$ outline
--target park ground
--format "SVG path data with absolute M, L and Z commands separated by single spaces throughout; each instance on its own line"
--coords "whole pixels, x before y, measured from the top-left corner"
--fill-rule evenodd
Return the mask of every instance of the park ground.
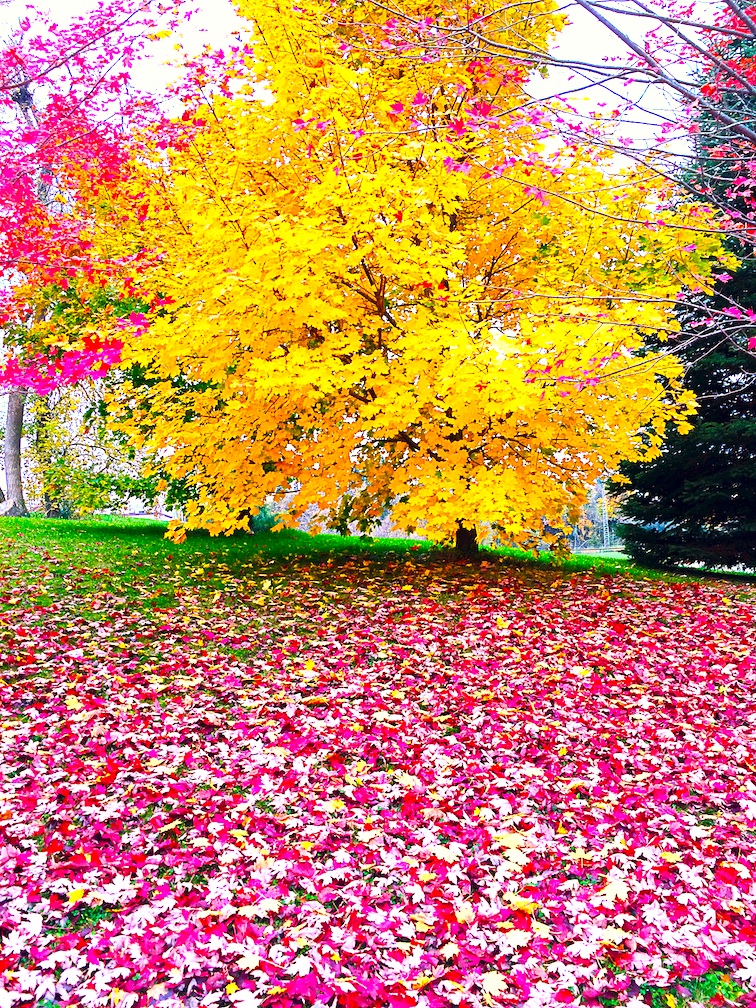
M 684 1005 L 754 1004 L 756 965 L 756 589 L 749 584 L 663 577 L 602 559 L 555 566 L 491 553 L 478 563 L 456 560 L 408 540 L 372 543 L 291 534 L 168 543 L 150 523 L 7 521 L 0 523 L 0 722 L 0 1008 L 76 1006 L 417 1008 L 571 1005 L 677 1008 Z

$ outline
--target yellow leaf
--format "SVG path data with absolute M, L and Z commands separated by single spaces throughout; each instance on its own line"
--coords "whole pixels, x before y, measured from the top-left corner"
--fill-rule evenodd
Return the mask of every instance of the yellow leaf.
M 324 800 L 322 806 L 325 811 L 332 812 L 340 811 L 346 807 L 346 803 L 340 799 Z
M 515 849 L 523 846 L 525 841 L 523 835 L 518 833 L 505 832 L 494 834 L 493 839 L 506 848 Z
M 620 945 L 625 938 L 632 937 L 632 935 L 625 932 L 620 927 L 608 926 L 601 933 L 601 942 L 604 943 L 616 945 Z
M 177 827 L 182 825 L 182 819 L 176 819 L 171 821 L 159 828 L 156 832 L 159 834 L 169 831 Z
M 616 902 L 622 902 L 626 901 L 629 893 L 629 887 L 622 879 L 614 879 L 607 882 L 607 884 L 594 895 L 592 902 L 597 903 L 612 904 Z
M 516 893 L 512 892 L 506 892 L 502 894 L 502 898 L 506 900 L 513 909 L 532 914 L 538 908 L 539 904 L 535 901 L 527 897 L 523 897 Z
M 236 909 L 236 914 L 240 916 L 249 918 L 254 917 L 265 917 L 272 913 L 277 913 L 281 906 L 280 901 L 270 898 L 266 898 L 255 904 L 249 905 L 245 905 Z
M 485 995 L 489 997 L 499 997 L 507 993 L 509 989 L 509 982 L 505 976 L 497 971 L 488 971 L 481 974 L 479 983 Z

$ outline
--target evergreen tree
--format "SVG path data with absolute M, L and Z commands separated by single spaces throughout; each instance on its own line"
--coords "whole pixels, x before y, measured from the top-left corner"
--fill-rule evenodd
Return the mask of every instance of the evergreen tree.
M 756 566 L 756 360 L 727 340 L 701 339 L 690 342 L 684 353 L 691 358 L 686 382 L 699 398 L 699 411 L 690 434 L 672 434 L 658 459 L 650 463 L 625 466 L 624 473 L 632 480 L 633 492 L 623 506 L 623 514 L 631 521 L 620 528 L 628 553 L 639 562 L 655 565 L 702 562 L 709 566 Z M 756 269 L 746 272 L 756 307 Z
M 649 463 L 627 464 L 622 471 L 631 480 L 633 491 L 621 508 L 628 522 L 620 527 L 627 550 L 635 560 L 652 565 L 701 562 L 708 566 L 744 566 L 756 569 L 756 356 L 748 347 L 756 330 L 749 320 L 749 309 L 756 312 L 756 261 L 752 244 L 732 243 L 731 250 L 742 262 L 734 277 L 723 277 L 713 296 L 688 304 L 681 314 L 683 331 L 670 348 L 686 362 L 686 384 L 698 397 L 698 409 L 691 433 L 670 435 L 660 457 Z M 742 166 L 737 145 L 724 135 L 722 125 L 709 116 L 701 117 L 694 169 L 684 181 L 700 186 L 704 181 L 712 193 L 729 198 L 734 214 L 752 215 L 750 192 L 739 187 Z M 730 91 L 719 96 L 728 113 L 753 122 L 753 101 Z

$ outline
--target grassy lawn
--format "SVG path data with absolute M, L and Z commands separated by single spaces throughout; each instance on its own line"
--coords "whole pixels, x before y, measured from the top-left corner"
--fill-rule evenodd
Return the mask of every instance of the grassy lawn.
M 510 552 L 462 562 L 410 540 L 369 541 L 292 533 L 167 543 L 157 522 L 5 520 L 0 523 L 0 645 L 5 656 L 0 687 L 0 970 L 0 1006 L 191 1006 L 487 1008 L 492 1005 L 674 1006 L 748 1002 L 756 982 L 756 593 L 750 585 L 674 578 L 637 570 L 624 560 L 578 557 L 559 567 Z
M 406 539 L 372 539 L 331 535 L 312 536 L 298 531 L 216 538 L 195 534 L 179 545 L 164 539 L 166 523 L 144 519 L 111 518 L 77 521 L 30 518 L 0 520 L 0 540 L 4 557 L 1 561 L 5 590 L 29 601 L 28 590 L 39 605 L 69 595 L 85 596 L 111 592 L 133 603 L 151 607 L 170 604 L 186 588 L 208 592 L 233 591 L 240 585 L 247 587 L 267 577 L 266 568 L 287 568 L 302 562 L 327 565 L 358 557 L 391 564 L 403 556 L 419 563 L 449 563 L 448 557 L 425 542 Z M 523 551 L 504 550 L 486 553 L 484 562 L 526 572 L 623 574 L 654 579 L 668 579 L 670 575 L 636 568 L 629 560 L 576 555 L 559 564 L 546 554 L 538 559 Z

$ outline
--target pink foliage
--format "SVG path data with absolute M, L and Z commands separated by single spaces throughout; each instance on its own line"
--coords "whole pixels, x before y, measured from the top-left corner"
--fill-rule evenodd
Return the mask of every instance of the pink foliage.
M 123 344 L 116 340 L 91 340 L 89 348 L 66 351 L 56 357 L 44 357 L 40 355 L 22 360 L 13 358 L 0 368 L 0 387 L 30 389 L 40 395 L 45 395 L 62 386 L 70 386 L 85 380 L 99 378 L 119 362 Z
M 102 341 L 99 364 L 91 347 L 48 361 L 38 346 L 25 346 L 24 333 L 35 312 L 17 293 L 21 280 L 40 288 L 53 283 L 65 290 L 75 279 L 103 284 L 103 277 L 117 274 L 118 264 L 95 259 L 86 235 L 90 224 L 86 207 L 89 196 L 117 185 L 130 152 L 129 137 L 135 127 L 160 115 L 156 102 L 134 89 L 130 71 L 154 28 L 175 25 L 177 16 L 167 5 L 141 0 L 110 0 L 64 28 L 43 22 L 39 14 L 23 20 L 18 34 L 0 50 L 0 102 L 7 112 L 0 119 L 0 266 L 3 276 L 3 321 L 14 321 L 15 355 L 0 370 L 0 385 L 22 383 L 24 388 L 49 389 L 53 380 L 68 382 L 107 371 L 114 361 L 112 341 Z

